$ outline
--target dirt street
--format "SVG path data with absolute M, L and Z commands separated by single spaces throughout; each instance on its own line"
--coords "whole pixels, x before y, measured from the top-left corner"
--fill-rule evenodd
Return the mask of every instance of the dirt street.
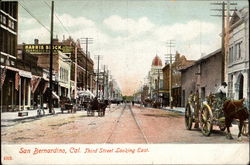
M 86 111 L 79 111 L 74 114 L 60 114 L 39 118 L 35 120 L 28 120 L 19 122 L 12 126 L 6 127 L 1 127 L 2 131 L 1 135 L 2 139 L 2 143 L 27 143 L 32 144 L 37 143 L 58 144 L 77 143 L 82 144 L 105 143 L 248 143 L 249 141 L 248 137 L 243 136 L 242 141 L 238 141 L 236 135 L 237 137 L 238 130 L 236 126 L 231 128 L 234 139 L 230 140 L 226 139 L 225 132 L 219 131 L 219 128 L 214 127 L 214 130 L 209 137 L 204 137 L 199 129 L 186 130 L 184 123 L 184 116 L 178 113 L 164 111 L 164 110 L 127 105 L 122 104 L 118 106 L 114 105 L 106 109 L 106 115 L 103 117 L 98 117 L 96 112 L 95 117 L 88 117 Z

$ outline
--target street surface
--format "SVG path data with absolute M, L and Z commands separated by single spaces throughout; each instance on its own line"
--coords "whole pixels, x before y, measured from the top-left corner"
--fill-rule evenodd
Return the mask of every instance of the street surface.
M 248 143 L 249 141 L 248 137 L 243 136 L 241 141 L 237 140 L 238 128 L 235 124 L 231 129 L 234 140 L 227 140 L 224 132 L 218 130 L 220 129 L 214 126 L 214 130 L 209 137 L 204 137 L 199 129 L 186 130 L 184 122 L 184 118 L 183 114 L 157 109 L 140 107 L 139 105 L 132 106 L 131 104 L 124 104 L 116 105 L 112 104 L 111 107 L 106 109 L 106 115 L 103 117 L 98 117 L 96 112 L 95 117 L 88 117 L 86 111 L 77 111 L 77 113 L 71 114 L 63 113 L 65 114 L 58 114 L 30 120 L 30 119 L 19 121 L 12 125 L 1 127 L 2 131 L 1 133 L 2 143 L 12 144 L 25 143 L 36 143 L 59 144 L 76 143 L 83 144 L 106 143 L 138 143 L 142 144 L 151 143 Z

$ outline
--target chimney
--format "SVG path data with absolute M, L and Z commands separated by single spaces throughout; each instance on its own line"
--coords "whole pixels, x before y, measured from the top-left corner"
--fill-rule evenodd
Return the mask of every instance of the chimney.
M 58 44 L 58 40 L 59 42 L 58 38 L 54 38 L 53 40 L 53 44 Z
M 34 39 L 34 44 L 37 45 L 39 44 L 39 40 L 38 39 Z

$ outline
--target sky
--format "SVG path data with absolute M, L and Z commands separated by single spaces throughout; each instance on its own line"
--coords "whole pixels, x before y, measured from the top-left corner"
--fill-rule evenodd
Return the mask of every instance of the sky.
M 132 95 L 144 82 L 152 63 L 153 58 L 157 55 L 162 59 L 163 65 L 165 62 L 165 55 L 170 53 L 170 49 L 167 45 L 168 40 L 174 40 L 175 46 L 171 51 L 174 54 L 177 50 L 181 55 L 185 55 L 188 60 L 195 60 L 220 48 L 221 38 L 220 39 L 221 27 L 221 18 L 212 16 L 221 13 L 210 10 L 221 7 L 210 4 L 217 1 L 199 0 L 188 1 L 182 0 L 55 0 L 54 36 L 62 40 L 64 35 L 66 39 L 69 35 L 75 40 L 87 37 L 93 38 L 93 44 L 89 45 L 89 49 L 91 56 L 95 63 L 95 69 L 98 65 L 94 55 L 102 55 L 101 65 L 106 65 L 122 91 L 123 95 Z M 37 1 L 20 0 L 19 7 L 18 43 L 33 43 L 35 38 L 38 38 L 40 43 L 50 43 L 50 19 L 51 1 Z M 237 9 L 248 6 L 248 0 L 232 1 L 237 3 Z M 86 47 L 82 45 L 83 49 Z

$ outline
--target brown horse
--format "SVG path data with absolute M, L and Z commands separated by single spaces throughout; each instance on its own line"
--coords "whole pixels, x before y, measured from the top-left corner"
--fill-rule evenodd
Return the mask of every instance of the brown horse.
M 232 139 L 233 139 L 231 134 L 230 131 L 229 127 L 230 127 L 233 120 L 235 119 L 239 119 L 239 131 L 238 138 L 240 139 L 242 131 L 242 127 L 245 120 L 248 119 L 249 115 L 249 113 L 246 107 L 245 108 L 243 104 L 244 100 L 245 99 L 240 99 L 242 100 L 226 100 L 223 105 L 223 110 L 225 117 L 225 123 L 227 130 L 227 138 Z
M 93 112 L 96 110 L 98 112 L 98 116 L 105 116 L 105 111 L 108 105 L 109 105 L 109 101 L 108 100 L 104 100 L 104 102 L 99 102 L 97 98 L 94 98 L 94 100 L 90 102 L 89 110 Z

